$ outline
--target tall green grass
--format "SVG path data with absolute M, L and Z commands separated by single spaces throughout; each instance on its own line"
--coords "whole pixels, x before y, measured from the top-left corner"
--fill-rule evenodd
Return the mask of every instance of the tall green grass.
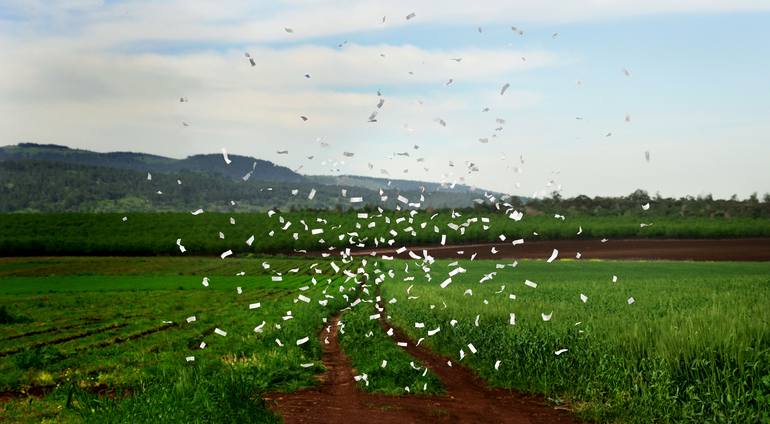
M 0 303 L 12 305 L 12 311 L 23 311 L 33 322 L 0 326 L 0 391 L 51 393 L 41 398 L 21 399 L 4 403 L 0 419 L 37 422 L 44 418 L 96 422 L 269 422 L 278 420 L 265 407 L 260 396 L 267 391 L 283 391 L 316 384 L 314 375 L 323 370 L 320 345 L 316 337 L 326 317 L 346 304 L 343 296 L 354 284 L 338 278 L 316 274 L 318 284 L 312 285 L 308 262 L 298 261 L 303 273 L 285 274 L 282 282 L 273 282 L 265 271 L 241 277 L 233 276 L 227 268 L 211 271 L 209 289 L 202 286 L 200 277 L 180 276 L 121 276 L 9 277 L 0 279 Z M 299 292 L 312 299 L 310 303 L 296 301 Z M 227 331 L 226 337 L 213 334 L 214 327 Z M 260 301 L 261 308 L 249 309 L 248 304 Z M 184 318 L 196 315 L 196 322 L 187 323 Z M 308 343 L 297 345 L 296 340 L 309 337 Z M 253 330 L 264 321 L 262 333 Z M 186 362 L 185 356 L 195 356 L 194 362 Z M 208 344 L 204 350 L 199 347 L 202 340 Z M 244 294 L 238 295 L 235 288 L 240 286 Z M 293 319 L 283 319 L 291 310 Z M 317 302 L 323 299 L 329 302 L 323 305 Z
M 371 392 L 397 395 L 406 394 L 406 387 L 410 388 L 408 393 L 421 394 L 437 394 L 443 391 L 442 384 L 435 374 L 396 345 L 396 340 L 386 335 L 381 326 L 379 319 L 370 319 L 377 312 L 371 303 L 363 302 L 342 315 L 342 321 L 345 325 L 340 335 L 340 342 L 344 351 L 350 358 L 354 369 L 358 375 L 364 374 L 368 375 L 368 384 L 362 380 L 357 383 L 360 389 Z M 381 366 L 385 360 L 385 367 Z
M 441 332 L 425 339 L 428 346 L 459 361 L 460 348 L 468 355 L 462 361 L 494 385 L 545 394 L 556 402 L 567 402 L 584 418 L 605 422 L 767 422 L 770 418 L 770 276 L 770 263 L 570 262 L 521 262 L 517 268 L 495 269 L 493 261 L 460 262 L 469 272 L 457 275 L 445 290 L 437 286 L 446 276 L 448 261 L 439 261 L 432 267 L 433 282 L 401 282 L 404 265 L 390 264 L 400 275 L 383 285 L 383 296 L 399 299 L 390 309 L 394 322 L 415 338 L 426 337 L 425 330 L 441 326 Z M 482 274 L 498 271 L 493 280 L 479 284 Z M 526 278 L 540 284 L 534 289 L 523 285 Z M 413 283 L 412 299 L 407 301 L 406 288 Z M 516 313 L 516 325 L 509 325 L 510 313 Z M 479 353 L 471 354 L 466 344 L 472 343 Z M 414 322 L 424 322 L 426 329 L 415 329 Z M 541 314 L 553 314 L 550 321 L 543 321 Z M 580 301 L 581 292 L 589 297 L 586 303 Z M 613 274 L 619 277 L 618 283 L 611 283 Z M 635 303 L 628 305 L 628 297 L 634 297 Z M 557 357 L 556 350 L 569 349 Z M 469 288 L 473 295 L 463 294 Z M 479 327 L 474 323 L 479 314 Z

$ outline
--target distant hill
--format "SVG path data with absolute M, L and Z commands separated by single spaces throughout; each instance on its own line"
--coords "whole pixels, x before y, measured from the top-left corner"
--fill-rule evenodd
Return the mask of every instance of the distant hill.
M 63 146 L 24 143 L 14 146 L 0 147 L 0 212 L 97 212 L 120 211 L 187 211 L 199 208 L 223 211 L 237 207 L 239 211 L 252 210 L 302 208 L 330 209 L 381 205 L 395 209 L 398 194 L 423 207 L 440 208 L 470 208 L 483 197 L 483 192 L 466 186 L 444 187 L 437 183 L 352 176 L 304 176 L 271 162 L 238 155 L 228 155 L 232 163 L 225 165 L 221 154 L 194 155 L 182 160 L 140 153 L 126 152 L 100 153 Z M 363 197 L 363 203 L 351 204 L 349 197 Z M 384 190 L 389 199 L 383 203 L 378 192 Z M 312 189 L 317 193 L 312 200 L 307 197 Z M 147 173 L 152 174 L 152 180 L 147 180 Z
M 387 188 L 410 191 L 415 191 L 424 189 L 431 192 L 440 191 L 451 193 L 467 193 L 472 192 L 483 193 L 483 190 L 475 189 L 466 185 L 457 184 L 453 186 L 449 183 L 445 184 L 430 182 L 407 180 L 389 179 L 350 175 L 330 176 L 317 175 L 313 176 L 306 176 L 307 179 L 329 185 L 345 185 L 354 186 L 376 190 L 380 188 Z
M 276 165 L 271 162 L 238 155 L 228 155 L 231 162 L 230 166 L 225 165 L 221 154 L 194 155 L 181 160 L 143 153 L 125 152 L 118 152 L 100 153 L 86 150 L 72 149 L 65 146 L 47 144 L 21 143 L 15 146 L 0 147 L 0 161 L 17 160 L 24 159 L 42 161 L 50 161 L 74 164 L 98 166 L 147 172 L 163 172 L 167 173 L 184 171 L 203 172 L 223 175 L 233 179 L 240 179 L 248 173 L 252 171 L 251 178 L 262 181 L 280 181 L 287 182 L 304 181 L 304 177 L 285 167 Z

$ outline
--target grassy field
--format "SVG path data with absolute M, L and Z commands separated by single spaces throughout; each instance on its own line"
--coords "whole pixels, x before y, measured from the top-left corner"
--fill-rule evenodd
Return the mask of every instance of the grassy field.
M 397 298 L 398 302 L 388 306 L 393 322 L 416 339 L 425 337 L 427 346 L 459 362 L 461 348 L 466 356 L 461 360 L 494 385 L 545 394 L 554 401 L 570 404 L 582 417 L 603 422 L 766 422 L 770 421 L 770 263 L 562 262 L 523 261 L 515 268 L 495 269 L 493 261 L 458 262 L 468 272 L 455 275 L 445 290 L 439 287 L 451 268 L 446 261 L 438 261 L 432 268 L 433 283 L 404 281 L 404 263 L 391 264 L 397 276 L 382 285 L 383 299 Z M 492 279 L 479 284 L 483 276 L 497 270 Z M 426 331 L 440 327 L 441 331 L 430 337 Z M 527 279 L 539 284 L 534 288 L 524 284 Z M 415 322 L 423 323 L 425 328 L 415 328 Z M 551 315 L 550 321 L 544 321 L 542 314 Z M 511 313 L 515 313 L 515 325 L 511 325 Z M 469 342 L 478 352 L 470 352 Z M 585 304 L 579 295 L 588 296 Z
M 367 382 L 359 381 L 358 386 L 364 391 L 397 395 L 408 393 L 421 394 L 434 394 L 442 392 L 442 384 L 434 374 L 396 345 L 395 341 L 382 330 L 378 319 L 371 319 L 377 312 L 371 303 L 365 302 L 344 315 L 345 329 L 340 338 L 343 351 L 351 357 L 352 365 L 358 373 L 367 375 Z M 368 301 L 373 301 L 372 296 L 364 296 Z
M 428 212 L 422 211 L 413 216 L 406 212 L 386 212 L 359 219 L 356 212 L 339 213 L 326 212 L 292 212 L 270 216 L 266 214 L 243 214 L 205 213 L 195 216 L 189 213 L 103 214 L 0 214 L 0 255 L 167 255 L 181 253 L 176 243 L 178 238 L 189 255 L 218 255 L 227 250 L 233 250 L 234 254 L 291 252 L 295 250 L 324 250 L 330 247 L 350 247 L 351 241 L 373 247 L 375 238 L 382 245 L 395 238 L 402 244 L 438 243 L 444 234 L 448 243 L 499 241 L 499 235 L 504 233 L 509 239 L 524 238 L 531 240 L 541 239 L 608 238 L 638 237 L 649 238 L 703 238 L 770 237 L 770 220 L 745 218 L 678 218 L 646 216 L 593 217 L 569 216 L 564 220 L 544 215 L 525 215 L 521 221 L 514 221 L 502 213 L 478 212 L 463 212 L 453 218 L 450 211 Z M 252 235 L 254 239 L 251 247 L 245 243 Z M 319 234 L 313 234 L 314 229 L 324 230 Z M 654 225 L 641 227 L 641 223 Z
M 0 270 L 0 360 L 0 421 L 168 422 L 268 422 L 278 420 L 261 401 L 261 394 L 315 384 L 314 375 L 322 371 L 320 334 L 326 319 L 357 297 L 352 282 L 330 269 L 328 261 L 291 258 L 245 259 L 104 257 L 100 258 L 0 258 Z M 546 395 L 552 402 L 567 404 L 583 417 L 603 422 L 758 422 L 770 420 L 770 263 L 730 263 L 571 261 L 521 261 L 516 267 L 491 261 L 435 261 L 428 274 L 413 261 L 370 262 L 365 268 L 379 275 L 381 300 L 392 322 L 428 347 L 470 367 L 493 385 Z M 396 394 L 440 393 L 440 381 L 399 348 L 372 316 L 378 286 L 372 277 L 356 305 L 342 314 L 341 344 L 358 375 L 367 374 L 369 385 L 358 383 L 363 390 Z M 438 286 L 457 265 L 463 269 L 444 290 Z M 537 282 L 537 289 L 524 285 L 525 279 Z M 215 327 L 227 331 L 227 337 L 214 334 Z M 203 275 L 209 278 L 208 289 L 201 284 Z M 346 266 L 353 270 L 362 265 L 356 261 Z M 260 301 L 257 310 L 247 306 Z M 253 332 L 264 321 L 261 333 Z
M 0 324 L 0 391 L 9 400 L 0 404 L 0 420 L 36 422 L 44 418 L 65 421 L 120 422 L 261 422 L 278 420 L 264 406 L 259 395 L 270 390 L 288 390 L 314 384 L 314 374 L 321 372 L 319 334 L 325 318 L 347 303 L 343 298 L 353 283 L 315 272 L 311 261 L 272 261 L 269 271 L 255 261 L 196 259 L 76 259 L 60 258 L 47 261 L 0 260 L 0 301 L 12 323 Z M 209 276 L 209 288 L 202 286 L 202 275 Z M 25 393 L 42 395 L 28 402 Z M 276 282 L 271 277 L 281 273 L 284 281 Z M 308 336 L 308 342 L 297 346 L 296 341 Z M 226 331 L 226 337 L 214 333 L 217 328 Z M 260 308 L 249 309 L 250 303 L 262 303 Z M 311 302 L 297 301 L 300 295 L 306 296 Z M 261 334 L 253 331 L 264 321 Z M 234 275 L 241 270 L 250 270 L 243 276 Z M 291 312 L 292 319 L 283 320 Z M 196 321 L 186 322 L 193 315 Z

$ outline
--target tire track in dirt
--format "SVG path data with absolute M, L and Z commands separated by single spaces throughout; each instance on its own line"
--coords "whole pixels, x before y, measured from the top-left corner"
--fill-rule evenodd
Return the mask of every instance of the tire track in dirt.
M 482 381 L 467 369 L 459 365 L 446 370 L 445 359 L 422 348 L 406 348 L 408 352 L 421 361 L 439 376 L 446 388 L 447 394 L 439 396 L 394 396 L 366 393 L 357 388 L 350 360 L 341 349 L 338 336 L 340 315 L 333 317 L 319 335 L 322 348 L 322 360 L 326 370 L 319 378 L 319 386 L 300 390 L 292 393 L 274 393 L 263 396 L 271 409 L 281 415 L 286 423 L 375 423 L 394 424 L 417 423 L 514 423 L 519 424 L 572 423 L 579 422 L 569 413 L 548 407 L 538 398 L 522 396 L 514 392 L 488 389 Z M 406 341 L 402 332 L 397 330 L 395 335 Z M 323 343 L 328 336 L 329 344 Z

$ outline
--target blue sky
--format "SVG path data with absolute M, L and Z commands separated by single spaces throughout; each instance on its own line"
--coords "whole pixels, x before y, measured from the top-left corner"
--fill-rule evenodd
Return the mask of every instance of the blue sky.
M 539 3 L 490 1 L 474 7 L 465 2 L 325 2 L 298 0 L 282 2 L 116 1 L 24 2 L 11 0 L 0 5 L 0 44 L 9 65 L 0 70 L 0 145 L 28 141 L 49 142 L 102 151 L 135 150 L 178 157 L 221 149 L 271 160 L 309 174 L 349 173 L 465 183 L 516 194 L 539 195 L 558 189 L 565 195 L 627 194 L 637 188 L 674 196 L 712 193 L 719 197 L 769 192 L 770 117 L 770 5 L 753 1 L 619 2 L 544 1 Z M 376 109 L 378 88 L 386 99 L 375 124 L 365 119 Z M 479 172 L 466 173 L 465 160 L 478 165 Z M 243 53 L 250 52 L 259 65 L 251 68 Z M 511 31 L 512 24 L 525 31 L 523 37 Z M 503 97 L 498 93 L 505 82 L 511 86 Z M 413 10 L 418 15 L 408 22 L 403 18 Z M 179 104 L 178 96 L 188 96 L 190 103 Z M 392 156 L 410 150 L 409 159 Z

